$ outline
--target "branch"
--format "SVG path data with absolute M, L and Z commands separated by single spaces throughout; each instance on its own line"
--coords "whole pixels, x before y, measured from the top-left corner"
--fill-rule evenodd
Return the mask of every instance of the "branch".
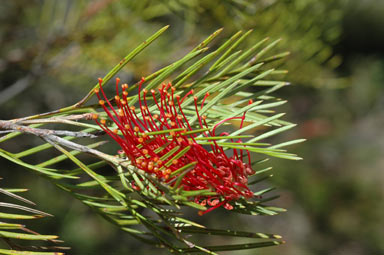
M 53 117 L 45 119 L 35 119 L 29 120 L 26 118 L 22 118 L 10 120 L 12 122 L 25 125 L 33 124 L 48 123 L 55 123 L 72 124 L 71 120 L 72 121 L 85 120 L 91 120 L 92 118 L 92 114 L 90 113 L 84 113 L 86 114 L 69 115 L 67 116 Z
M 89 133 L 83 132 L 77 132 L 61 130 L 56 130 L 42 129 L 19 125 L 14 123 L 11 121 L 6 121 L 0 120 L 0 129 L 12 130 L 12 131 L 25 133 L 34 135 L 40 137 L 50 143 L 57 143 L 69 148 L 75 150 L 91 154 L 101 158 L 109 162 L 116 164 L 116 161 L 114 157 L 91 148 L 73 142 L 60 137 L 58 135 L 70 136 L 75 137 L 85 137 L 94 138 L 98 136 Z
M 27 126 L 19 125 L 12 122 L 14 121 L 6 121 L 0 120 L 0 129 L 10 130 L 12 131 L 26 133 L 32 134 L 40 137 L 55 136 L 62 136 L 81 137 L 85 137 L 94 138 L 98 137 L 96 135 L 85 132 L 81 132 L 81 131 L 78 132 L 62 130 L 55 130 L 43 129 L 35 128 Z M 46 121 L 39 120 L 41 121 L 36 123 L 47 123 L 50 121 L 44 122 Z M 50 122 L 53 123 L 52 119 Z

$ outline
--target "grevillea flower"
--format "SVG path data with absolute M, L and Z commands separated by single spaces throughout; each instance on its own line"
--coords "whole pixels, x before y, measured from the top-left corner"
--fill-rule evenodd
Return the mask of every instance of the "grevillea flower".
M 241 198 L 250 198 L 254 195 L 247 186 L 248 176 L 254 173 L 251 167 L 249 151 L 245 149 L 241 150 L 234 149 L 231 157 L 225 154 L 224 149 L 212 138 L 209 151 L 198 143 L 198 135 L 203 134 L 208 141 L 210 137 L 215 137 L 216 128 L 228 120 L 235 119 L 241 120 L 241 129 L 245 118 L 245 111 L 241 117 L 234 117 L 220 121 L 212 129 L 208 128 L 206 116 L 200 116 L 198 109 L 202 109 L 209 94 L 208 92 L 198 105 L 198 97 L 193 96 L 195 112 L 198 122 L 197 131 L 193 129 L 182 108 L 182 103 L 194 94 L 193 90 L 189 91 L 182 99 L 176 92 L 176 88 L 170 83 L 164 84 L 157 90 L 150 90 L 142 89 L 144 78 L 139 82 L 138 91 L 138 108 L 129 104 L 127 83 L 121 86 L 121 94 L 119 87 L 119 81 L 117 77 L 116 82 L 115 108 L 108 99 L 102 88 L 102 79 L 99 79 L 99 87 L 94 91 L 98 97 L 99 103 L 110 119 L 115 123 L 117 128 L 112 131 L 106 124 L 106 120 L 95 115 L 94 119 L 101 128 L 119 144 L 127 157 L 136 167 L 154 176 L 173 187 L 178 184 L 185 191 L 208 190 L 216 193 L 216 195 L 198 195 L 194 198 L 194 202 L 210 207 L 206 210 L 198 213 L 201 215 L 221 206 L 229 210 L 234 208 L 229 202 Z M 243 152 L 248 153 L 248 163 L 243 162 Z M 182 173 L 181 183 L 176 181 Z M 219 136 L 225 136 L 229 133 L 223 133 Z M 148 101 L 151 101 L 151 107 L 148 106 Z

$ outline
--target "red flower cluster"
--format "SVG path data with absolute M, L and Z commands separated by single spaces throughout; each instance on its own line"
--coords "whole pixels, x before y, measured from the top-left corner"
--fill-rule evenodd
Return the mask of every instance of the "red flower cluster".
M 197 203 L 210 206 L 206 211 L 198 213 L 201 215 L 221 206 L 229 210 L 233 208 L 229 201 L 239 199 L 240 197 L 249 198 L 254 195 L 247 186 L 248 176 L 255 172 L 251 169 L 249 152 L 244 150 L 248 155 L 249 163 L 243 163 L 243 150 L 233 149 L 233 156 L 227 156 L 222 148 L 212 138 L 211 150 L 209 151 L 199 144 L 196 139 L 197 135 L 203 133 L 207 138 L 215 136 L 215 129 L 229 119 L 222 120 L 210 130 L 207 125 L 206 116 L 200 116 L 199 112 L 198 97 L 194 97 L 195 110 L 199 123 L 200 128 L 205 130 L 195 134 L 181 106 L 188 97 L 193 95 L 193 89 L 182 98 L 175 93 L 175 89 L 170 83 L 164 84 L 157 90 L 148 91 L 142 88 L 144 78 L 139 82 L 138 97 L 138 109 L 129 105 L 128 90 L 128 85 L 123 83 L 121 96 L 119 89 L 119 81 L 117 77 L 116 84 L 115 109 L 107 98 L 101 86 L 102 79 L 98 79 L 100 86 L 95 91 L 101 105 L 108 116 L 116 125 L 117 129 L 111 130 L 106 124 L 105 118 L 98 121 L 98 115 L 93 116 L 98 125 L 119 144 L 129 159 L 137 168 L 154 175 L 159 179 L 172 186 L 176 185 L 176 180 L 180 174 L 185 174 L 181 181 L 182 189 L 186 191 L 203 190 L 209 190 L 217 193 L 213 196 L 196 196 L 193 200 Z M 203 99 L 199 109 L 202 109 L 209 94 L 208 92 Z M 245 112 L 242 117 L 234 117 L 230 119 L 240 119 L 242 127 L 245 116 Z M 149 99 L 153 106 L 148 108 Z M 223 133 L 219 135 L 228 135 L 228 133 Z

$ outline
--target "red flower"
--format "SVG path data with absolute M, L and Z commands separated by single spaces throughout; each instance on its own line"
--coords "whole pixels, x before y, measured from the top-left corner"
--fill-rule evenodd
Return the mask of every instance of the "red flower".
M 209 151 L 197 142 L 196 136 L 202 132 L 206 138 L 216 136 L 215 131 L 218 126 L 229 120 L 227 119 L 221 121 L 210 130 L 207 125 L 206 116 L 199 115 L 198 97 L 194 97 L 195 110 L 200 128 L 205 130 L 194 134 L 192 128 L 181 106 L 185 99 L 193 95 L 193 90 L 189 91 L 183 98 L 175 94 L 175 89 L 171 83 L 163 84 L 157 91 L 142 89 L 144 78 L 139 83 L 138 101 L 139 105 L 138 110 L 133 105 L 129 107 L 128 88 L 127 84 L 121 85 L 122 91 L 121 96 L 118 85 L 120 80 L 116 78 L 116 84 L 115 109 L 107 98 L 101 86 L 102 79 L 98 79 L 100 86 L 95 91 L 101 105 L 108 116 L 116 125 L 118 129 L 112 130 L 106 125 L 106 119 L 98 120 L 98 116 L 94 118 L 100 127 L 119 144 L 131 162 L 138 168 L 155 176 L 171 186 L 175 186 L 178 176 L 188 171 L 181 180 L 182 189 L 186 191 L 203 190 L 209 190 L 217 193 L 213 196 L 200 195 L 193 198 L 196 203 L 211 206 L 206 211 L 198 213 L 201 215 L 221 206 L 229 210 L 234 207 L 228 202 L 244 197 L 249 198 L 254 195 L 247 186 L 248 176 L 255 172 L 251 169 L 249 150 L 243 149 L 248 155 L 248 163 L 243 163 L 243 151 L 234 149 L 232 156 L 227 156 L 221 146 L 217 145 L 216 141 L 212 139 Z M 242 128 L 245 116 L 245 111 L 242 117 L 232 117 L 231 119 L 240 119 Z M 209 94 L 208 92 L 203 99 L 199 109 L 202 109 Z M 153 103 L 151 109 L 147 103 L 150 99 Z M 219 135 L 228 135 L 228 133 L 223 133 Z

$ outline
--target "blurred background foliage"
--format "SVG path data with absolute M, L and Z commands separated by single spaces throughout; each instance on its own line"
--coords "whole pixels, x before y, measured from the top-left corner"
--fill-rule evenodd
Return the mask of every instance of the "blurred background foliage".
M 278 233 L 283 235 L 288 244 L 263 250 L 263 254 L 328 254 L 335 255 L 384 254 L 384 221 L 382 215 L 384 211 L 384 161 L 382 155 L 384 147 L 383 115 L 384 103 L 384 30 L 384 2 L 379 0 L 338 0 L 334 1 L 298 0 L 257 0 L 172 0 L 168 1 L 96 0 L 15 0 L 0 3 L 0 119 L 9 119 L 56 109 L 76 102 L 95 84 L 96 78 L 105 74 L 124 54 L 162 26 L 170 24 L 171 28 L 152 45 L 125 68 L 120 77 L 127 82 L 157 69 L 184 54 L 203 38 L 220 27 L 224 27 L 224 34 L 229 35 L 239 30 L 254 29 L 252 35 L 244 43 L 249 45 L 267 37 L 274 39 L 282 38 L 278 51 L 289 51 L 291 55 L 280 64 L 289 71 L 287 78 L 293 85 L 278 92 L 281 97 L 290 100 L 283 110 L 289 113 L 287 119 L 300 124 L 298 128 L 286 134 L 290 138 L 305 137 L 308 141 L 295 147 L 297 153 L 306 160 L 297 162 L 273 161 L 275 169 L 273 181 L 282 197 L 275 203 L 288 209 L 287 213 L 272 217 L 231 217 L 223 211 L 206 218 L 218 224 L 223 220 L 238 225 L 253 225 L 256 231 Z M 42 233 L 57 233 L 72 249 L 71 254 L 146 254 L 154 249 L 139 243 L 96 216 L 84 206 L 56 188 L 47 181 L 39 178 L 1 158 L 0 165 L 1 175 L 10 187 L 26 187 L 32 190 L 26 197 L 38 203 L 38 209 L 51 213 L 56 217 L 43 219 L 33 228 Z M 12 148 L 26 148 L 36 142 L 32 137 L 26 144 L 8 144 Z M 237 254 L 255 254 L 251 251 L 238 251 Z

